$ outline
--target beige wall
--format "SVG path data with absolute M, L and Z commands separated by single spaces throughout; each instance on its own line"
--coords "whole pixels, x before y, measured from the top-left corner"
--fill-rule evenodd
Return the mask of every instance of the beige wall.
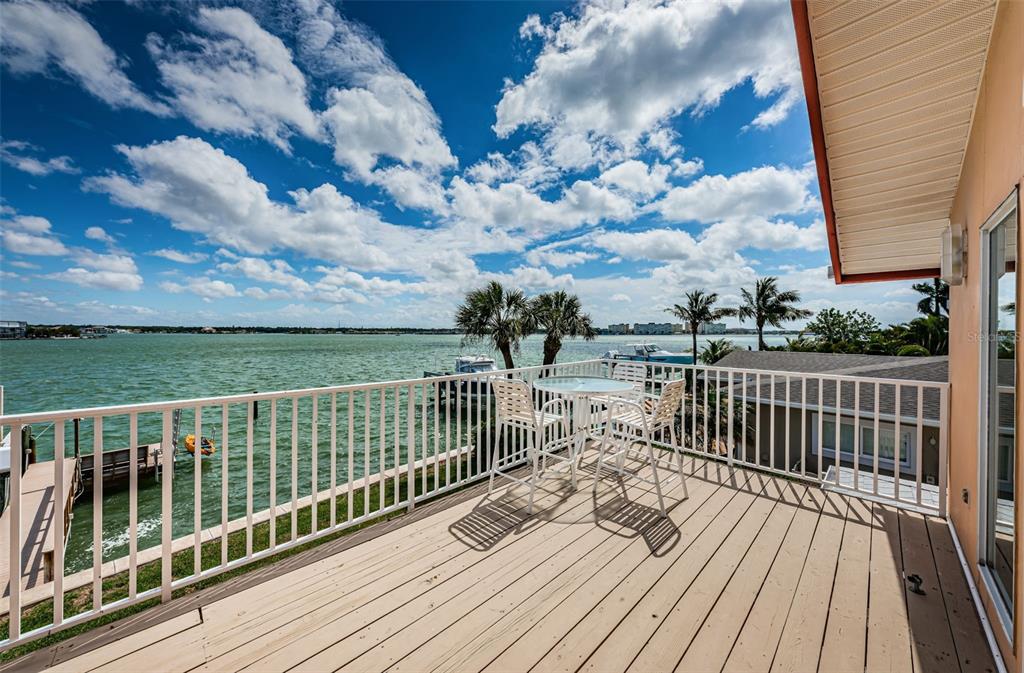
M 978 509 L 983 500 L 978 492 L 978 431 L 980 346 L 978 342 L 980 290 L 980 258 L 979 229 L 995 209 L 1024 177 L 1024 23 L 1024 1 L 1001 0 L 962 173 L 951 216 L 952 221 L 964 224 L 967 233 L 968 261 L 965 284 L 951 289 L 950 370 L 951 391 L 950 458 L 950 514 L 988 611 L 1009 671 L 1019 671 L 1024 660 L 1021 650 L 1024 633 L 1022 576 L 1024 572 L 1022 537 L 1024 530 L 1020 495 L 1024 492 L 1024 432 L 1018 430 L 1016 439 L 1017 509 L 1015 632 L 1006 638 L 977 570 L 979 530 Z M 1024 418 L 1024 396 L 1018 392 L 1017 428 Z M 1017 356 L 1017 381 L 1024 381 L 1024 357 Z M 1018 334 L 1024 333 L 1024 313 L 1017 312 Z M 1018 273 L 1018 296 L 1024 286 L 1024 278 Z M 965 489 L 970 495 L 966 505 L 960 496 Z

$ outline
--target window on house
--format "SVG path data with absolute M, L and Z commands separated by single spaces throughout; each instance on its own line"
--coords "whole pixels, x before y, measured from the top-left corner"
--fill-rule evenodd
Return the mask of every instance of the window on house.
M 826 457 L 835 457 L 836 439 L 835 416 L 825 415 L 822 421 L 822 440 L 820 444 L 818 440 L 818 424 L 817 413 L 811 413 L 811 446 L 816 454 L 820 445 Z M 894 423 L 879 422 L 878 455 L 879 466 L 888 469 L 893 469 L 896 452 L 896 435 Z M 874 421 L 861 419 L 860 424 L 860 464 L 866 466 L 874 466 L 875 444 Z M 912 469 L 916 448 L 916 426 L 901 426 L 899 460 L 901 468 Z M 854 422 L 852 418 L 841 417 L 840 446 L 842 460 L 853 461 L 856 452 Z

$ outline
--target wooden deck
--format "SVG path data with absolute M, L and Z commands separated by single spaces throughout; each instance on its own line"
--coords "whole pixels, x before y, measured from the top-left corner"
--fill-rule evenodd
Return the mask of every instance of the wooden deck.
M 534 517 L 525 514 L 526 489 L 504 487 L 488 499 L 485 488 L 380 536 L 176 614 L 129 634 L 116 630 L 82 636 L 31 658 L 34 669 L 47 662 L 64 671 L 116 670 L 577 671 L 995 671 L 945 522 L 769 476 L 687 459 L 690 499 L 680 502 L 678 483 L 672 483 L 670 518 L 658 518 L 656 498 L 644 484 L 605 479 L 592 497 L 589 475 L 575 494 L 559 478 L 547 480 Z M 902 574 L 921 576 L 923 595 L 911 592 Z

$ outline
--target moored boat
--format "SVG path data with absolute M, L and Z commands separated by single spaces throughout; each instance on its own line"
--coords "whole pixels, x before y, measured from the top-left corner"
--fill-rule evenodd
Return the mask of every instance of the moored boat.
M 452 399 L 457 392 L 464 400 L 468 397 L 477 398 L 483 398 L 490 395 L 489 376 L 482 376 L 474 379 L 461 381 L 453 380 L 445 381 L 438 386 L 438 390 L 444 400 Z M 431 377 L 450 376 L 458 374 L 479 374 L 498 371 L 494 359 L 481 355 L 474 356 L 457 356 L 454 371 L 424 371 L 424 377 Z
M 693 364 L 695 358 L 689 353 L 674 353 L 663 349 L 652 343 L 645 344 L 627 344 L 623 351 L 615 350 L 609 350 L 602 356 L 606 359 L 613 359 L 674 364 Z

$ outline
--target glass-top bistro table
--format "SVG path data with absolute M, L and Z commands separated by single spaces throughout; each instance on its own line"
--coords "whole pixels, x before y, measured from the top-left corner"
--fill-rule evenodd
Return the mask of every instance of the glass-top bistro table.
M 578 460 L 581 456 L 593 424 L 591 416 L 593 407 L 592 398 L 598 396 L 604 397 L 625 396 L 634 392 L 635 388 L 632 382 L 597 376 L 557 376 L 538 379 L 533 383 L 534 388 L 542 392 L 567 398 L 572 407 L 572 421 L 571 430 L 574 440 L 571 444 L 574 459 Z

